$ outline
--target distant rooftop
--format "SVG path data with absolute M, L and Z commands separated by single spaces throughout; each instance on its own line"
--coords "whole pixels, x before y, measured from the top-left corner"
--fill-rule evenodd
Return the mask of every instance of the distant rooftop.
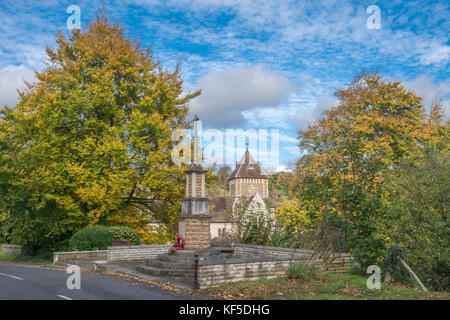
M 228 181 L 237 178 L 250 178 L 265 179 L 269 179 L 269 176 L 265 174 L 258 163 L 256 162 L 247 149 L 244 155 L 241 160 L 242 161 L 237 162 L 236 167 L 228 179 Z

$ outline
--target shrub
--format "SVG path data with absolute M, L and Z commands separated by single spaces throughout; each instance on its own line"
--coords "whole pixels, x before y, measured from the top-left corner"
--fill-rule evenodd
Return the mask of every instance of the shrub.
M 110 246 L 112 242 L 112 238 L 114 237 L 114 229 L 110 227 L 102 226 L 91 226 L 83 229 L 75 233 L 70 240 L 69 245 L 72 250 L 78 251 L 101 250 L 106 250 L 108 246 Z
M 410 275 L 400 261 L 399 258 L 405 260 L 405 250 L 401 247 L 397 245 L 392 245 L 388 250 L 387 255 L 383 263 L 384 271 L 385 269 L 385 274 L 388 273 L 392 279 L 396 282 L 408 284 L 412 283 L 411 282 Z
M 298 279 L 302 280 L 307 281 L 318 278 L 321 276 L 321 272 L 314 266 L 309 266 L 300 263 L 290 267 L 287 274 L 289 278 L 294 279 Z
M 11 231 L 11 227 L 8 222 L 8 216 L 4 213 L 0 211 L 0 244 L 10 244 L 12 239 Z
M 11 239 L 10 235 L 5 232 L 2 232 L 2 230 L 0 230 L 0 244 L 9 244 L 11 240 Z
M 287 231 L 288 230 L 281 229 L 274 233 L 273 235 L 267 243 L 268 246 L 280 247 L 287 248 L 294 248 L 298 247 L 297 238 L 295 233 Z
M 135 231 L 128 227 L 122 226 L 115 226 L 113 227 L 96 225 L 98 226 L 94 226 L 85 228 L 75 233 L 69 241 L 69 246 L 71 250 L 79 251 L 100 250 L 106 250 L 108 246 L 111 246 L 113 238 L 119 240 L 128 240 L 133 245 L 140 245 L 140 240 L 138 235 Z
M 449 235 L 450 225 L 449 215 L 450 201 L 450 155 L 448 138 L 442 138 L 442 144 L 446 149 L 442 150 L 438 147 L 426 144 L 412 153 L 398 164 L 396 169 L 387 176 L 388 186 L 388 193 L 392 195 L 389 202 L 386 217 L 382 219 L 382 225 L 387 227 L 381 229 L 382 233 L 391 239 L 393 243 L 400 245 L 407 250 L 407 262 L 428 289 L 443 291 L 450 291 L 450 239 Z
M 15 261 L 26 263 L 47 264 L 52 264 L 53 262 L 53 253 L 50 249 L 46 248 L 42 248 L 37 250 L 33 252 L 29 251 L 26 247 L 24 247 L 21 254 L 15 258 Z
M 235 227 L 233 231 L 232 238 L 241 243 L 260 245 L 266 245 L 275 232 L 275 222 L 273 218 L 272 209 L 268 206 L 264 207 L 259 203 L 253 204 L 250 200 L 243 196 L 236 205 L 234 210 L 227 213 L 227 221 L 233 221 Z
M 113 238 L 119 240 L 126 240 L 130 241 L 131 245 L 139 245 L 140 243 L 140 239 L 138 235 L 135 231 L 128 227 L 123 226 L 119 226 L 117 227 L 111 227 L 113 230 Z

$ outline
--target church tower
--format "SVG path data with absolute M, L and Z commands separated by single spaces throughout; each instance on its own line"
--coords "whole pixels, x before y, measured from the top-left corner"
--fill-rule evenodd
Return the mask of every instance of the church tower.
M 237 162 L 236 167 L 228 179 L 230 195 L 232 197 L 237 197 L 244 196 L 247 198 L 253 197 L 257 192 L 263 199 L 269 197 L 268 182 L 269 176 L 264 173 L 259 164 L 259 163 L 254 160 L 247 148 L 245 153 L 241 160 Z

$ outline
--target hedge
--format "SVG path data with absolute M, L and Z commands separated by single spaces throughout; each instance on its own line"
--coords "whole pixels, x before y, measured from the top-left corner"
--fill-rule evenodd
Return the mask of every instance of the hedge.
M 75 233 L 70 239 L 69 244 L 71 250 L 78 251 L 103 250 L 106 250 L 108 246 L 111 246 L 113 238 L 119 240 L 129 240 L 133 246 L 140 244 L 139 237 L 135 231 L 127 227 L 113 227 L 96 225 L 98 226 L 87 227 Z

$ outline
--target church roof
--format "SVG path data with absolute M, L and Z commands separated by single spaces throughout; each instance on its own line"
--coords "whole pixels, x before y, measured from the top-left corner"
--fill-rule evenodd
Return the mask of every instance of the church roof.
M 250 153 L 247 149 L 244 155 L 241 160 L 242 161 L 237 162 L 236 167 L 228 179 L 228 181 L 237 178 L 249 178 L 270 179 L 263 171 L 257 162 L 253 158 Z
M 213 197 L 213 198 L 209 200 L 210 208 L 211 208 L 210 213 L 212 217 L 213 218 L 209 221 L 212 222 L 228 222 L 226 217 L 231 212 L 234 198 L 228 197 Z
M 212 223 L 228 223 L 232 222 L 231 219 L 231 213 L 233 209 L 233 205 L 236 200 L 236 197 L 214 197 L 208 201 L 211 209 L 210 213 L 212 217 L 210 221 Z M 276 208 L 276 203 L 274 199 L 270 198 L 265 198 L 267 199 L 262 199 L 268 208 Z M 249 205 L 254 200 L 255 194 L 247 199 Z

